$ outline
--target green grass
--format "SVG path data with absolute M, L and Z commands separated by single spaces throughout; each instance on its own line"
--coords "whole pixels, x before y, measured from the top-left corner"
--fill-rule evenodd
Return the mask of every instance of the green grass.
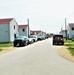
M 0 51 L 4 50 L 3 49 L 3 48 L 8 47 L 14 46 L 13 45 L 13 43 L 0 43 Z
M 13 46 L 13 43 L 2 43 L 1 45 L 0 43 L 0 47 L 8 47 Z
M 70 40 L 65 40 L 65 41 L 64 45 L 68 47 L 68 49 L 74 57 L 74 41 Z

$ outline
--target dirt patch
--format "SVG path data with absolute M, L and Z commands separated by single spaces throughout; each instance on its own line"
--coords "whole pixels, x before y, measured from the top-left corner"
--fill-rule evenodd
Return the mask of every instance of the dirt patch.
M 1 54 L 11 51 L 16 49 L 16 47 L 6 47 L 1 50 L 3 51 L 0 51 L 0 55 Z
M 74 58 L 71 54 L 69 50 L 68 50 L 66 46 L 56 46 L 58 53 L 63 57 L 73 62 L 74 62 Z

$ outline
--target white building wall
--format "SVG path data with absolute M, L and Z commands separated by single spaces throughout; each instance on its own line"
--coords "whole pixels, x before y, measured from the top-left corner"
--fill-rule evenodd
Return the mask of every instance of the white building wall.
M 62 35 L 62 32 L 58 33 L 61 35 Z
M 46 36 L 46 33 L 43 32 L 43 36 L 47 37 Z
M 63 35 L 63 37 L 66 37 L 66 32 L 60 32 L 60 35 Z
M 9 42 L 9 38 L 10 40 L 9 35 L 9 24 L 5 24 L 3 23 L 1 24 L 0 25 L 0 40 L 1 44 L 3 42 Z
M 68 32 L 63 32 L 63 36 L 66 37 L 67 33 Z
M 28 26 L 26 29 L 26 35 L 28 38 Z M 30 34 L 30 29 L 29 31 L 29 36 Z
M 38 33 L 37 36 L 45 36 L 45 35 L 42 31 Z
M 73 31 L 71 26 L 71 39 L 74 34 L 74 29 Z
M 36 35 L 41 36 L 42 36 L 42 32 L 40 32 Z
M 69 38 L 71 39 L 74 34 L 74 30 L 72 30 L 72 27 L 69 27 Z M 74 27 L 73 26 L 73 28 L 74 28 Z
M 22 36 L 27 36 L 28 38 L 28 26 L 27 28 L 20 28 L 19 31 L 19 35 Z M 25 30 L 23 33 L 23 29 Z
M 19 34 L 18 31 L 18 25 L 16 21 L 15 20 L 14 18 L 10 23 L 10 42 L 13 42 L 15 38 L 14 34 L 15 36 L 16 34 L 16 38 Z M 14 28 L 15 28 L 15 29 L 14 30 Z
M 69 25 L 67 27 L 67 33 L 69 40 L 71 37 L 71 29 Z

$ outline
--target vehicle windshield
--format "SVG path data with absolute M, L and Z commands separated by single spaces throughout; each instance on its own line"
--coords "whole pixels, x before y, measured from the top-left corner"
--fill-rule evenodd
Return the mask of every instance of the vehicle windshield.
M 61 35 L 54 35 L 54 37 L 59 37 L 63 38 L 63 36 Z
M 27 37 L 24 36 L 19 36 L 14 39 L 23 39 Z
M 29 36 L 29 38 L 35 38 L 33 36 Z

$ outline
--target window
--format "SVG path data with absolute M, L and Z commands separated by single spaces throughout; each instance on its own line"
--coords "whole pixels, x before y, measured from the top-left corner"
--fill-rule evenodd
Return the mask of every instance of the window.
M 15 26 L 14 24 L 14 28 L 15 30 Z
M 74 30 L 73 26 L 72 29 L 73 30 Z
M 22 29 L 23 33 L 25 30 L 26 29 Z

